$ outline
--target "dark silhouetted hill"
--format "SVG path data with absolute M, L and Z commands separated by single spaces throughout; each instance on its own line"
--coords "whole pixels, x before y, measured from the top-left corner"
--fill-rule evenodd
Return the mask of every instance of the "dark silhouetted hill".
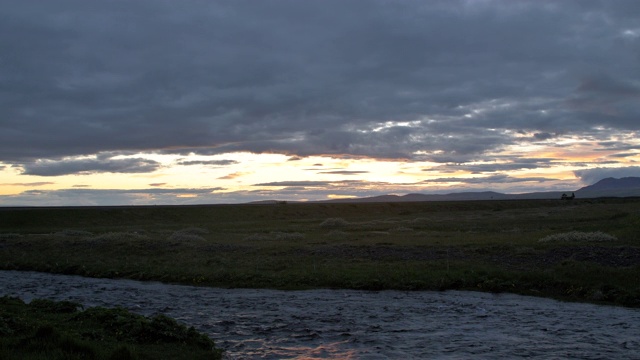
M 640 196 L 640 177 L 626 177 L 622 178 L 605 178 L 592 185 L 587 186 L 575 191 L 576 197 L 585 197 L 589 198 L 598 197 L 621 197 Z

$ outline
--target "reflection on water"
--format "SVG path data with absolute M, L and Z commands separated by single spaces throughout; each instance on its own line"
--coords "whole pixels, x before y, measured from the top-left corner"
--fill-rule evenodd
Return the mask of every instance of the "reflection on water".
M 309 346 L 301 345 L 299 346 L 283 347 L 277 350 L 277 358 L 288 359 L 308 360 L 325 359 L 343 359 L 347 360 L 359 358 L 356 350 L 350 349 L 347 341 L 333 343 L 315 346 Z M 263 358 L 266 356 L 274 357 L 275 353 L 269 354 L 269 347 L 267 346 L 258 351 L 253 352 L 253 354 L 237 354 L 238 358 L 250 358 L 253 356 L 256 358 Z
M 640 359 L 640 310 L 572 303 L 507 294 L 492 294 L 454 291 L 446 292 L 406 292 L 392 291 L 374 292 L 339 290 L 286 291 L 246 289 L 215 289 L 120 280 L 95 279 L 29 272 L 0 271 L 0 295 L 18 296 L 28 301 L 34 298 L 44 298 L 72 300 L 88 306 L 122 306 L 144 315 L 165 314 L 210 335 L 231 359 L 361 359 L 472 358 L 476 359 L 521 358 Z

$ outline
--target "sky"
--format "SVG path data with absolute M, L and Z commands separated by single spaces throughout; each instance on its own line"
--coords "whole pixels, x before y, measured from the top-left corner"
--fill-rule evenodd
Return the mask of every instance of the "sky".
M 108 0 L 0 0 L 0 206 L 137 205 L 238 203 L 271 199 L 301 201 L 409 193 L 442 193 L 491 190 L 506 193 L 576 190 L 606 177 L 640 176 L 640 1 L 448 0 L 444 1 L 310 0 Z

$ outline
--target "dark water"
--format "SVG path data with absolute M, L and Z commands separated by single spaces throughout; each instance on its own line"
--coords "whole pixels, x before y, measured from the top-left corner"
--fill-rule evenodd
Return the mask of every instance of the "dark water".
M 228 359 L 313 359 L 328 358 L 351 359 L 485 359 L 508 358 L 564 359 L 640 359 L 640 310 L 587 304 L 565 303 L 552 300 L 507 294 L 492 294 L 454 291 L 442 292 L 406 292 L 392 291 L 374 292 L 338 290 L 289 291 L 204 288 L 122 280 L 97 279 L 29 272 L 0 271 L 0 295 L 18 296 L 26 301 L 36 298 L 76 301 L 87 306 L 121 306 L 144 315 L 163 313 L 208 334 L 221 347 L 226 349 Z

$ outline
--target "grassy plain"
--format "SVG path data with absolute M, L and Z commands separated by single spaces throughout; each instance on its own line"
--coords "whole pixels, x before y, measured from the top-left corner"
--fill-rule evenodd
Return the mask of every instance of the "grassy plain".
M 187 206 L 38 208 L 0 208 L 0 268 L 30 270 L 98 277 L 139 279 L 207 286 L 295 289 L 326 288 L 425 290 L 460 289 L 516 293 L 572 300 L 640 307 L 640 198 L 619 199 L 531 200 L 456 202 L 373 203 L 299 203 Z

